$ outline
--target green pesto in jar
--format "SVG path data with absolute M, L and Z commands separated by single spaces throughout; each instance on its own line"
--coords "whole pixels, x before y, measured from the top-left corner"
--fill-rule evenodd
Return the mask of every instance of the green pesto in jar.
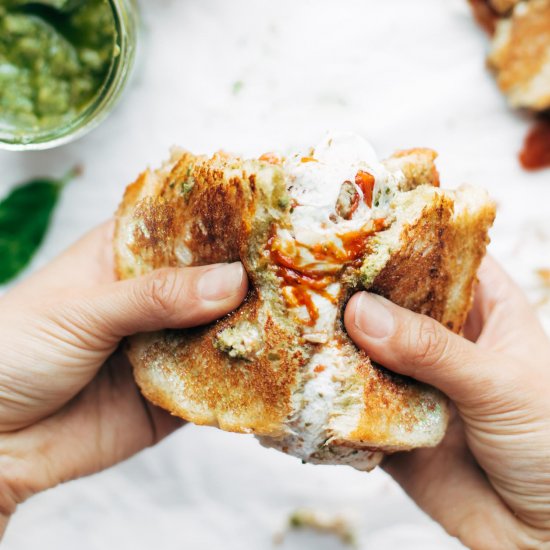
M 118 55 L 117 34 L 114 12 L 109 0 L 0 0 L 0 126 L 22 133 L 59 127 L 69 124 L 89 105 L 100 90 L 108 75 L 114 58 Z

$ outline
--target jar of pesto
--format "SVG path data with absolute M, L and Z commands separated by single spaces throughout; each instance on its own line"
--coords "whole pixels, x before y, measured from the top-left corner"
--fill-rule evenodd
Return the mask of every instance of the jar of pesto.
M 97 126 L 109 113 L 119 98 L 131 71 L 135 56 L 137 32 L 137 8 L 135 0 L 0 0 L 0 148 L 16 150 L 44 149 L 68 143 Z

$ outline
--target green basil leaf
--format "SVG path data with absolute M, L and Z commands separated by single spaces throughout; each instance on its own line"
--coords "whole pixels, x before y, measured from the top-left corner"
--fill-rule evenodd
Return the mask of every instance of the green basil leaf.
M 60 193 L 67 181 L 77 174 L 73 171 L 64 178 L 60 180 L 43 178 L 33 180 L 12 190 L 10 194 L 0 202 L 0 284 L 4 284 L 12 279 L 26 267 L 41 244 L 47 231 L 54 208 L 58 200 Z

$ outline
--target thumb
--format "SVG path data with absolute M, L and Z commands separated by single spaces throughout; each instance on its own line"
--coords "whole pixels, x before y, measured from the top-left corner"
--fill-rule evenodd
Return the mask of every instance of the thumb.
M 514 372 L 500 361 L 496 361 L 490 351 L 481 348 L 448 330 L 435 320 L 400 307 L 379 296 L 363 292 L 356 295 L 350 300 L 345 313 L 345 325 L 350 336 L 359 347 L 365 350 L 372 360 L 395 372 L 408 376 L 436 387 L 460 404 L 474 404 L 482 398 L 497 395 L 502 388 L 513 382 Z
M 96 334 L 109 344 L 116 344 L 123 337 L 140 332 L 149 332 L 165 329 L 185 328 L 205 324 L 225 315 L 237 307 L 243 300 L 247 291 L 247 282 L 246 273 L 241 263 L 234 263 L 199 267 L 159 269 L 143 277 L 103 285 L 79 295 L 77 299 L 65 304 L 64 313 L 60 312 L 72 326 Z

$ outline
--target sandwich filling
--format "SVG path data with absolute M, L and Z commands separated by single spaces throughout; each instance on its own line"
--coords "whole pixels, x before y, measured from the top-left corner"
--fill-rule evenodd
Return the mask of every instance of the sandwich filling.
M 267 245 L 281 283 L 281 292 L 290 314 L 294 316 L 305 340 L 318 347 L 303 372 L 303 391 L 293 395 L 293 412 L 288 424 L 292 435 L 281 440 L 264 442 L 309 462 L 335 461 L 331 453 L 339 453 L 339 462 L 370 470 L 379 462 L 380 454 L 368 451 L 330 447 L 328 429 L 336 398 L 340 391 L 348 369 L 345 355 L 334 338 L 343 290 L 341 278 L 347 268 L 360 266 L 369 250 L 369 243 L 375 234 L 389 227 L 393 220 L 391 204 L 404 177 L 399 170 L 391 171 L 378 161 L 372 147 L 358 135 L 343 134 L 328 137 L 315 148 L 287 159 L 283 165 L 291 207 L 291 226 L 287 228 L 278 227 Z
M 285 161 L 284 168 L 288 193 L 291 199 L 291 228 L 278 228 L 269 244 L 271 257 L 278 268 L 278 274 L 283 282 L 282 291 L 286 304 L 302 325 L 304 339 L 312 343 L 325 344 L 332 339 L 341 287 L 338 281 L 344 269 L 351 265 L 360 265 L 367 250 L 370 238 L 391 223 L 389 206 L 398 189 L 400 179 L 398 174 L 388 171 L 377 159 L 372 147 L 363 139 L 355 135 L 328 136 L 319 146 L 303 155 L 296 155 Z

